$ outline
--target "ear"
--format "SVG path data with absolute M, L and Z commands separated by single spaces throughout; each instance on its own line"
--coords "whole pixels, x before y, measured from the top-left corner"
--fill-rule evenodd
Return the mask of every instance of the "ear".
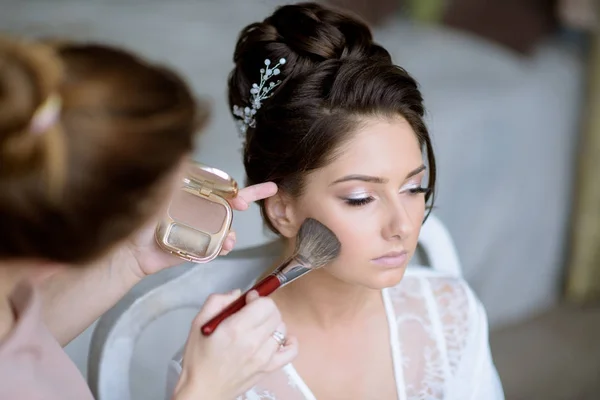
M 283 237 L 290 238 L 295 237 L 298 231 L 299 227 L 297 213 L 295 209 L 294 203 L 291 198 L 281 191 L 279 191 L 276 195 L 265 199 L 265 209 L 267 216 L 272 224 Z

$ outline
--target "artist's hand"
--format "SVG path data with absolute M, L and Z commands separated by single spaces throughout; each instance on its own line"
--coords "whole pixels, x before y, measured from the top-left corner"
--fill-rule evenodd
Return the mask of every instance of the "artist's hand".
M 122 268 L 125 263 L 137 277 L 141 278 L 169 267 L 181 264 L 183 260 L 164 251 L 156 244 L 155 236 L 156 221 L 152 221 L 128 242 L 124 248 L 120 249 L 119 259 L 119 263 Z M 273 196 L 277 193 L 277 186 L 273 183 L 268 182 L 250 186 L 239 191 L 237 196 L 230 201 L 232 208 L 238 211 L 242 211 L 248 209 L 250 203 Z M 226 254 L 233 249 L 236 241 L 235 231 L 231 231 L 224 243 L 221 255 Z
M 184 350 L 181 375 L 172 400 L 196 399 L 227 400 L 236 398 L 256 384 L 266 374 L 283 367 L 296 357 L 298 350 L 297 340 L 293 337 L 287 337 L 285 345 L 280 348 L 278 342 L 271 336 L 276 329 L 285 335 L 286 329 L 275 303 L 269 297 L 259 297 L 256 292 L 249 293 L 247 299 L 248 303 L 242 310 L 223 321 L 211 336 L 203 337 L 200 327 L 239 297 L 240 292 L 236 291 L 227 295 L 211 295 L 195 319 Z

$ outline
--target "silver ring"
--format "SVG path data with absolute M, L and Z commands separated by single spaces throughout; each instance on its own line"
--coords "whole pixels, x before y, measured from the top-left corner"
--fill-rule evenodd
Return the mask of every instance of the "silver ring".
M 275 330 L 271 335 L 274 340 L 278 343 L 280 347 L 284 346 L 286 342 L 286 338 L 284 334 L 281 332 L 277 330 Z

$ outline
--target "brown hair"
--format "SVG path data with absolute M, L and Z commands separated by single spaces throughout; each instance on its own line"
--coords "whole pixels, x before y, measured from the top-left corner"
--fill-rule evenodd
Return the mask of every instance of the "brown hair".
M 273 61 L 285 58 L 286 62 L 277 78 L 283 82 L 274 90 L 273 96 L 264 101 L 255 116 L 255 127 L 247 128 L 244 152 L 244 163 L 249 185 L 272 180 L 284 191 L 294 197 L 301 194 L 306 174 L 325 165 L 333 159 L 340 144 L 349 139 L 360 125 L 361 117 L 403 117 L 411 125 L 427 158 L 429 190 L 425 197 L 431 209 L 434 197 L 436 174 L 435 159 L 429 133 L 423 120 L 424 112 L 423 100 L 416 81 L 403 69 L 393 64 L 389 53 L 373 41 L 371 32 L 367 25 L 353 17 L 315 3 L 303 3 L 280 7 L 262 22 L 253 23 L 242 30 L 237 43 L 234 56 L 235 66 L 229 78 L 229 106 L 251 107 L 250 92 L 252 84 L 260 82 L 260 71 L 266 59 Z M 264 202 L 260 202 L 263 218 L 271 230 L 276 231 L 266 215 Z
M 150 218 L 164 201 L 167 179 L 191 149 L 193 136 L 200 124 L 196 102 L 185 83 L 170 70 L 150 64 L 130 53 L 120 49 L 96 44 L 57 43 L 53 46 L 0 37 L 0 259 L 37 258 L 73 264 L 87 262 L 101 255 L 130 235 Z M 51 95 L 63 100 L 58 120 L 42 132 L 32 132 L 31 119 Z

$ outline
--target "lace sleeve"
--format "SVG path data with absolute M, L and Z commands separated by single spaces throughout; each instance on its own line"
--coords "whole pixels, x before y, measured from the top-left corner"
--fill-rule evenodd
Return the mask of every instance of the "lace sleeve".
M 489 343 L 489 331 L 486 313 L 481 303 L 468 285 L 464 280 L 446 278 L 431 281 L 432 291 L 436 301 L 445 340 L 450 376 L 446 386 L 447 390 L 447 398 L 466 400 L 503 400 L 504 396 L 501 383 L 492 359 Z

